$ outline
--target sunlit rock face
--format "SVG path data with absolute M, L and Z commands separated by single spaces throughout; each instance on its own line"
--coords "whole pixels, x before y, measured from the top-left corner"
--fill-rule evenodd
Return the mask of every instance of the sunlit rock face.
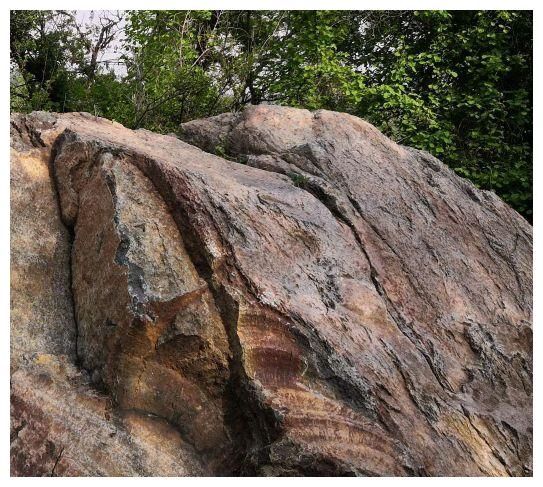
M 125 127 L 87 114 L 12 115 L 12 324 L 12 475 L 530 475 L 532 467 L 532 227 L 494 194 L 478 190 L 430 155 L 395 144 L 366 122 L 346 114 L 263 106 L 181 125 L 181 139 Z

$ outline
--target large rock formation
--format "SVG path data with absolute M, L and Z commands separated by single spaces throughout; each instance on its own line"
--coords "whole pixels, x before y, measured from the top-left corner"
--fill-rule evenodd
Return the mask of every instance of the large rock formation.
M 85 114 L 12 116 L 12 474 L 17 475 L 354 475 L 530 475 L 532 466 L 532 231 L 530 225 L 492 193 L 480 191 L 425 153 L 396 145 L 370 125 L 346 114 L 263 106 L 182 125 L 183 140 L 128 128 Z

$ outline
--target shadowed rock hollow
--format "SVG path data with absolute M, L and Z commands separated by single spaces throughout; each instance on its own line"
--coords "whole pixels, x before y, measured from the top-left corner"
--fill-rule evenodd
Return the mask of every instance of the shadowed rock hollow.
M 478 190 L 427 153 L 396 145 L 367 123 L 346 114 L 265 106 L 181 125 L 181 140 L 141 130 L 135 131 L 85 113 L 12 115 L 11 216 L 12 475 L 532 475 L 532 227 L 493 193 Z

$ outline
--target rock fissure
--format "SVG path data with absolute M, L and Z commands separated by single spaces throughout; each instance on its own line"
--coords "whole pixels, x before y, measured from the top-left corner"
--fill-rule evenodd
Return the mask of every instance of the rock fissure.
M 234 457 L 232 472 L 239 474 L 253 474 L 258 471 L 259 464 L 266 461 L 261 455 L 267 453 L 267 445 L 271 444 L 279 437 L 278 418 L 271 408 L 264 406 L 258 387 L 248 379 L 243 363 L 243 352 L 237 332 L 240 303 L 226 290 L 222 281 L 228 282 L 233 274 L 239 276 L 249 295 L 258 300 L 253 284 L 241 271 L 226 241 L 220 240 L 228 255 L 222 260 L 221 269 L 215 269 L 208 256 L 199 251 L 207 247 L 191 224 L 189 204 L 173 198 L 170 192 L 166 191 L 161 182 L 150 178 L 158 191 L 169 206 L 178 228 L 182 235 L 191 259 L 200 276 L 204 280 L 211 291 L 229 341 L 229 345 L 232 356 L 229 367 L 230 379 L 227 388 L 227 398 L 229 413 L 232 417 L 231 423 L 225 425 L 227 430 L 233 430 L 229 434 L 230 438 L 235 437 Z M 219 270 L 230 277 L 220 279 L 218 275 Z M 145 159 L 144 165 L 148 166 L 154 163 L 149 159 Z M 213 220 L 206 211 L 210 224 L 214 226 Z M 197 200 L 190 198 L 190 204 L 198 204 Z M 191 195 L 188 190 L 179 195 Z M 220 239 L 221 234 L 219 230 L 215 229 Z M 201 209 L 205 212 L 205 207 Z
M 384 301 L 389 316 L 401 332 L 413 345 L 421 354 L 439 385 L 445 390 L 453 393 L 454 391 L 443 374 L 430 357 L 428 352 L 424 347 L 420 336 L 415 335 L 414 329 L 408 325 L 406 321 L 396 309 L 393 304 L 380 281 L 378 272 L 372 262 L 365 245 L 352 221 L 339 209 L 333 198 L 326 194 L 325 190 L 318 185 L 309 183 L 300 186 L 309 192 L 327 208 L 328 208 L 334 217 L 351 229 L 353 235 L 370 268 L 370 277 L 375 289 Z M 361 216 L 361 210 L 359 205 L 353 203 L 353 199 L 349 196 L 349 200 L 358 214 Z M 373 231 L 375 231 L 374 227 L 368 224 Z M 382 239 L 378 232 L 375 233 Z
M 478 191 L 429 156 L 393 143 L 364 121 L 343 114 L 256 105 L 238 113 L 192 122 L 181 127 L 184 139 L 219 155 L 227 152 L 234 163 L 168 136 L 129 130 L 117 124 L 84 114 L 14 116 L 12 123 L 12 211 L 15 216 L 12 321 L 16 362 L 12 364 L 12 473 L 48 475 L 530 475 L 532 434 L 531 426 L 531 227 L 496 197 Z M 20 204 L 30 191 L 40 210 Z M 36 445 L 64 445 L 60 450 Z

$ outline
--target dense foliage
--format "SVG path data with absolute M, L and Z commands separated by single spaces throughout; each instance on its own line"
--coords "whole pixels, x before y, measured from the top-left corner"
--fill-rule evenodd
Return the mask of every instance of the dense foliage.
M 82 26 L 73 11 L 12 11 L 11 16 L 11 79 L 12 109 L 27 111 L 38 109 L 62 111 L 80 110 L 111 118 L 133 128 L 141 127 L 164 132 L 175 132 L 180 122 L 242 108 L 245 104 L 276 103 L 316 109 L 324 108 L 348 112 L 367 119 L 400 143 L 427 150 L 482 188 L 494 190 L 528 219 L 532 219 L 532 12 L 505 11 L 157 11 L 101 12 L 92 23 Z M 101 54 L 114 48 L 120 52 L 117 61 L 101 61 Z

